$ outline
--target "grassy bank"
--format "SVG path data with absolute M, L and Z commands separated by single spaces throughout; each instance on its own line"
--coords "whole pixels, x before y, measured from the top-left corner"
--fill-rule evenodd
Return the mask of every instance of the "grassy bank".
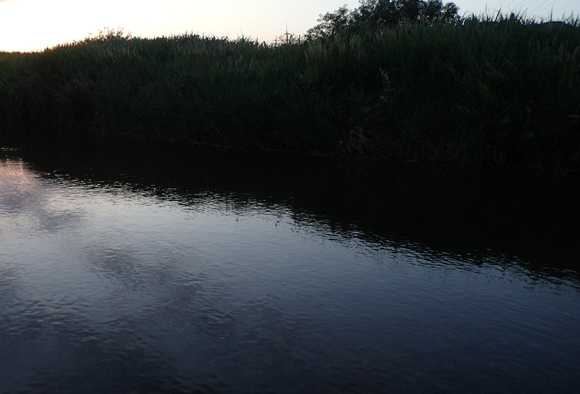
M 233 40 L 189 35 L 153 39 L 133 38 L 114 31 L 36 53 L 26 54 L 0 53 L 0 125 L 2 134 L 10 133 L 28 142 L 60 138 L 84 140 L 97 133 L 164 140 L 330 153 L 339 152 L 416 160 L 448 161 L 463 166 L 573 174 L 580 170 L 580 25 L 575 20 L 567 24 L 541 24 L 524 18 L 499 18 L 492 20 L 473 19 L 433 26 L 403 24 L 383 30 L 345 32 L 317 39 L 271 45 L 244 39 Z

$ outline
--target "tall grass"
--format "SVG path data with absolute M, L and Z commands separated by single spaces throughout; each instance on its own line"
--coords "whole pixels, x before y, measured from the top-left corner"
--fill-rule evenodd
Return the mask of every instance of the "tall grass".
M 45 138 L 87 138 L 98 133 L 164 140 L 319 152 L 361 154 L 370 156 L 449 161 L 463 166 L 564 173 L 580 171 L 580 24 L 572 18 L 564 24 L 544 24 L 518 16 L 474 17 L 452 24 L 424 26 L 403 24 L 384 30 L 344 32 L 316 40 L 287 39 L 271 45 L 244 38 L 235 40 L 186 34 L 154 39 L 134 38 L 114 30 L 32 54 L 0 54 L 0 125 L 4 134 L 11 130 L 29 141 Z

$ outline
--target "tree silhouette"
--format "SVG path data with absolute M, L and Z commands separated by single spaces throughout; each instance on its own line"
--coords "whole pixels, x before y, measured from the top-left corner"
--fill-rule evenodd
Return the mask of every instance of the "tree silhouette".
M 318 19 L 319 24 L 308 30 L 307 38 L 317 38 L 334 34 L 347 29 L 356 31 L 362 29 L 375 28 L 380 29 L 403 23 L 415 23 L 419 22 L 428 24 L 439 23 L 447 23 L 459 19 L 458 12 L 459 8 L 453 3 L 444 3 L 440 0 L 360 0 L 360 7 L 350 12 L 346 5 L 331 13 L 327 13 Z

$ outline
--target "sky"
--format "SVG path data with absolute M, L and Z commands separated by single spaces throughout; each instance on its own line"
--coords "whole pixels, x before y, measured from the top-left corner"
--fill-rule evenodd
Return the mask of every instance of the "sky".
M 0 0 L 0 51 L 34 51 L 84 38 L 90 33 L 97 33 L 100 29 L 121 27 L 134 36 L 147 37 L 171 36 L 186 33 L 196 33 L 202 35 L 235 38 L 243 36 L 268 43 L 286 32 L 301 35 L 316 24 L 320 14 L 333 11 L 346 3 L 351 10 L 359 6 L 358 0 L 197 0 L 101 0 L 97 1 L 75 0 Z M 487 0 L 455 0 L 455 4 L 460 8 L 460 14 L 471 13 L 480 14 L 486 10 L 491 11 L 501 8 L 503 12 L 520 11 L 529 16 L 548 18 L 551 11 L 555 20 L 580 11 L 578 0 Z

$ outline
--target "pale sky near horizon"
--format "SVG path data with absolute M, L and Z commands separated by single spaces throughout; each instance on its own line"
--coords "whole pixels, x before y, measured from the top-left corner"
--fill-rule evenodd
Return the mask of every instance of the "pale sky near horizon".
M 149 37 L 170 36 L 185 33 L 196 33 L 202 35 L 235 38 L 242 36 L 269 42 L 287 31 L 296 34 L 303 34 L 310 28 L 316 25 L 320 14 L 333 11 L 346 3 L 351 10 L 359 6 L 358 0 L 295 0 L 291 2 L 286 0 L 165 0 L 161 1 L 145 0 L 102 0 L 97 3 L 79 0 L 0 0 L 0 51 L 34 51 L 86 37 L 90 33 L 95 33 L 100 29 L 122 27 L 134 36 Z M 460 8 L 460 14 L 470 13 L 481 14 L 486 10 L 493 11 L 501 8 L 503 12 L 525 12 L 525 16 L 533 16 L 547 19 L 551 11 L 556 20 L 580 11 L 577 0 L 492 0 L 485 1 L 468 0 L 455 0 L 455 4 Z

